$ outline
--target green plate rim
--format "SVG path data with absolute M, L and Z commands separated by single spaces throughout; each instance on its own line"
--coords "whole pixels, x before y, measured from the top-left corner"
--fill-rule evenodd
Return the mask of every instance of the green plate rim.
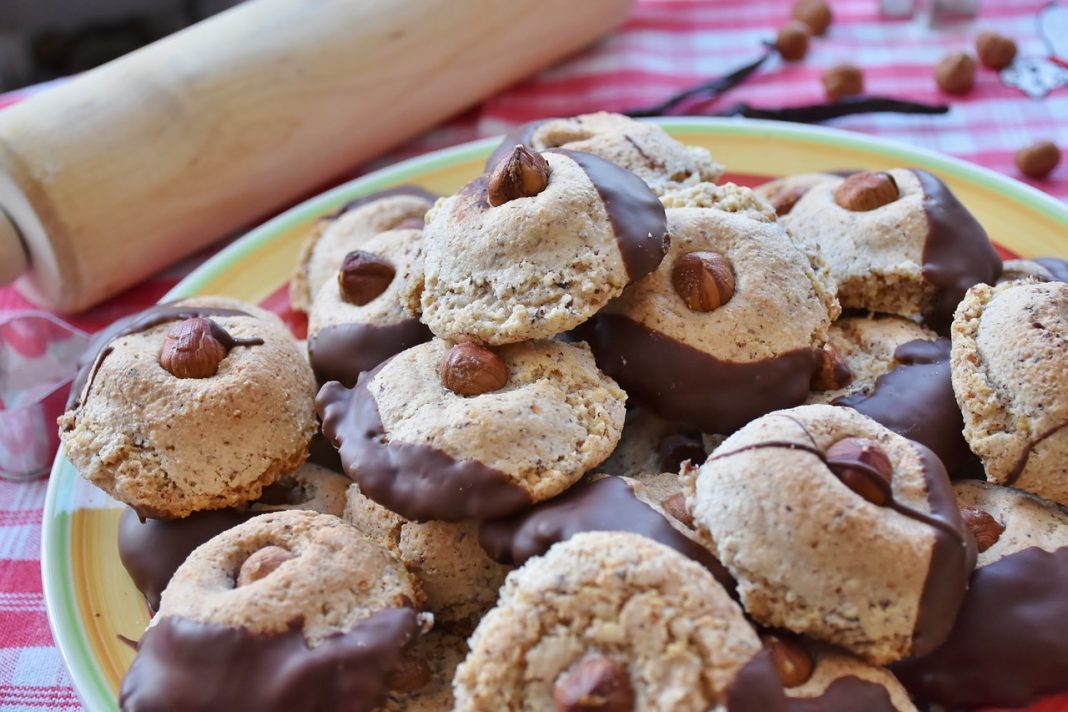
M 883 155 L 902 165 L 920 163 L 940 173 L 986 186 L 1068 226 L 1068 206 L 1057 199 L 1012 178 L 967 161 L 894 140 L 835 128 L 760 120 L 705 117 L 673 117 L 654 120 L 683 139 L 687 134 L 759 136 L 842 147 Z M 71 505 L 78 474 L 59 450 L 52 468 L 43 511 L 41 568 L 46 609 L 52 634 L 78 695 L 85 707 L 93 712 L 117 710 L 117 705 L 92 658 L 84 628 L 78 617 L 73 584 L 66 562 L 70 559 L 70 514 L 60 507 Z M 341 185 L 305 201 L 252 230 L 216 254 L 175 286 L 163 299 L 173 299 L 191 296 L 201 287 L 298 223 L 331 211 L 347 201 L 454 163 L 485 156 L 501 141 L 501 136 L 476 140 L 407 159 Z

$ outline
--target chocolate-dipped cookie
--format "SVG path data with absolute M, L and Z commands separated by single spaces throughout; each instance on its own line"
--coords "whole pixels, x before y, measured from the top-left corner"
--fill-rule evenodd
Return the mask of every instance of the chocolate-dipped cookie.
M 1068 691 L 1068 541 L 1068 513 L 1064 508 L 1018 490 L 977 481 L 960 481 L 953 486 L 965 520 L 973 530 L 979 547 L 978 561 L 968 591 L 947 642 L 929 655 L 895 664 L 894 670 L 916 699 L 954 709 L 986 707 L 1024 707 L 1047 695 Z
M 326 282 L 320 290 L 310 311 L 308 329 L 308 350 L 310 363 L 320 383 L 336 380 L 351 388 L 360 373 L 370 370 L 391 356 L 431 338 L 430 330 L 419 321 L 419 314 L 410 308 L 407 296 L 422 283 L 422 231 L 410 229 L 383 232 L 363 242 L 359 248 L 346 255 L 333 279 Z
M 420 296 L 423 320 L 438 337 L 492 344 L 503 344 L 553 336 L 583 323 L 630 283 L 657 268 L 668 246 L 663 206 L 639 177 L 597 156 L 558 148 L 540 155 L 520 148 L 505 158 L 488 174 L 465 186 L 459 193 L 437 203 L 428 214 L 424 235 L 425 282 Z
M 487 171 L 520 144 L 537 151 L 553 148 L 562 148 L 589 153 L 605 159 L 640 176 L 656 194 L 660 195 L 702 182 L 715 182 L 723 173 L 723 166 L 717 163 L 704 148 L 685 145 L 671 137 L 659 125 L 635 120 L 619 114 L 600 112 L 571 117 L 540 120 L 521 125 L 509 132 L 487 162 Z
M 813 372 L 819 367 L 827 328 L 839 311 L 830 285 L 826 283 L 776 219 L 774 213 L 747 188 L 704 184 L 665 197 L 672 240 L 668 255 L 654 273 L 632 285 L 578 332 L 589 341 L 603 370 L 621 383 L 633 400 L 668 419 L 682 422 L 708 433 L 729 433 L 763 413 L 804 402 Z
M 334 278 L 346 255 L 362 248 L 363 243 L 380 233 L 396 229 L 410 228 L 422 229 L 424 215 L 438 197 L 424 189 L 414 186 L 402 186 L 370 194 L 350 202 L 315 223 L 305 239 L 289 287 L 290 305 L 298 311 L 309 312 L 313 302 L 324 285 Z
M 1068 333 L 1068 284 L 1061 282 L 1036 283 L 1016 281 L 993 287 L 978 285 L 970 291 L 955 315 L 952 338 L 952 384 L 964 417 L 964 435 L 972 449 L 982 461 L 988 481 L 1017 487 L 1068 505 L 1068 354 L 1064 349 Z
M 317 398 L 325 435 L 338 447 L 345 470 L 359 484 L 363 494 L 408 519 L 454 521 L 505 516 L 561 493 L 608 456 L 618 441 L 625 414 L 625 394 L 597 368 L 586 346 L 544 340 L 510 345 L 491 350 L 468 343 L 451 346 L 440 339 L 408 349 L 362 377 L 353 390 L 332 382 L 323 387 Z
M 197 548 L 177 571 L 164 593 L 160 609 L 138 644 L 138 654 L 121 684 L 120 707 L 129 712 L 164 709 L 201 710 L 236 709 L 277 710 L 319 710 L 327 707 L 358 712 L 370 712 L 383 703 L 409 646 L 427 622 L 417 609 L 423 598 L 417 584 L 394 558 L 336 517 L 301 510 L 263 514 L 219 535 Z
M 697 473 L 688 507 L 699 530 L 709 532 L 717 556 L 737 580 L 741 602 L 757 622 L 837 644 L 877 665 L 931 651 L 946 639 L 974 564 L 974 543 L 961 521 L 944 468 L 929 449 L 898 435 L 851 409 L 811 404 L 766 415 L 738 431 L 713 452 Z

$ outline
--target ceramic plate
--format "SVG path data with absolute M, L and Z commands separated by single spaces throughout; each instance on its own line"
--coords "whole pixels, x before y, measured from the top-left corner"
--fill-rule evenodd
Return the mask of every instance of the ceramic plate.
M 757 121 L 688 118 L 662 121 L 667 130 L 685 143 L 703 146 L 732 171 L 727 178 L 750 186 L 784 174 L 835 169 L 884 169 L 913 165 L 939 175 L 975 215 L 1005 252 L 1023 256 L 1068 255 L 1068 207 L 1030 187 L 971 164 L 901 144 L 831 129 Z M 93 712 L 115 709 L 120 681 L 134 653 L 121 637 L 137 640 L 148 621 L 147 608 L 120 564 L 116 540 L 120 505 L 81 479 L 62 454 L 54 462 L 44 510 L 42 566 L 46 604 L 52 630 L 81 700 Z M 481 172 L 482 163 L 499 140 L 473 142 L 400 163 L 331 190 L 292 209 L 233 243 L 180 283 L 166 298 L 171 299 L 202 294 L 221 294 L 264 305 L 290 318 L 299 331 L 302 325 L 288 313 L 285 286 L 305 230 L 318 217 L 359 196 L 402 183 L 413 183 L 435 192 L 450 194 Z

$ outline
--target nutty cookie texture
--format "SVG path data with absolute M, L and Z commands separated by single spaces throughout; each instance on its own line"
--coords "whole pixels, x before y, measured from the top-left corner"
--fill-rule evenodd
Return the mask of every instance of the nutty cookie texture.
M 353 390 L 332 382 L 323 387 L 317 399 L 325 435 L 338 447 L 345 470 L 359 484 L 363 494 L 408 519 L 456 521 L 504 516 L 561 493 L 608 456 L 618 441 L 625 416 L 625 394 L 597 368 L 587 347 L 552 341 L 536 341 L 487 349 L 470 344 L 451 346 L 440 339 L 408 349 L 362 377 Z
M 559 148 L 585 152 L 601 157 L 639 176 L 658 196 L 701 182 L 716 182 L 725 170 L 703 148 L 685 145 L 669 136 L 661 127 L 653 123 L 638 121 L 619 114 L 599 112 L 571 117 L 535 121 L 518 127 L 508 134 L 487 162 L 488 170 L 519 143 L 537 151 Z
M 603 698 L 601 709 L 702 711 L 715 708 L 785 710 L 780 684 L 754 632 L 735 603 L 703 567 L 668 548 L 636 534 L 595 532 L 577 534 L 509 575 L 497 606 L 485 616 L 470 640 L 471 652 L 457 670 L 454 685 L 457 710 L 579 710 L 592 699 Z M 741 701 L 755 694 L 771 704 L 747 707 Z
M 237 708 L 273 710 L 315 710 L 334 705 L 355 712 L 370 712 L 384 701 L 406 650 L 428 619 L 416 611 L 423 598 L 417 583 L 397 560 L 336 517 L 296 510 L 264 514 L 217 536 L 195 550 L 175 574 L 163 595 L 161 607 L 139 643 L 138 655 L 123 681 L 119 704 L 124 710 Z
M 916 699 L 954 709 L 985 707 L 1025 707 L 1046 695 L 1068 691 L 1068 678 L 1063 674 L 1068 665 L 1068 510 L 1019 490 L 978 481 L 963 481 L 953 484 L 966 523 L 974 532 L 979 548 L 977 567 L 948 641 L 929 655 L 895 664 L 894 670 Z
M 829 324 L 840 313 L 832 289 L 776 219 L 772 211 L 747 188 L 704 184 L 664 197 L 672 240 L 668 254 L 655 272 L 631 285 L 590 323 L 577 331 L 590 342 L 601 368 L 618 381 L 639 404 L 668 419 L 682 422 L 708 433 L 728 433 L 763 413 L 804 402 L 813 372 L 819 367 Z
M 308 327 L 308 344 L 309 360 L 320 383 L 336 380 L 351 388 L 360 373 L 370 370 L 388 358 L 410 347 L 430 340 L 432 334 L 408 304 L 409 293 L 422 284 L 422 232 L 418 230 L 394 230 L 381 233 L 363 242 L 359 250 L 350 252 L 340 266 L 335 278 L 326 282 L 320 290 L 310 311 Z
M 954 310 L 968 288 L 978 283 L 992 284 L 1001 272 L 1001 261 L 984 230 L 941 181 L 929 173 L 915 169 L 896 169 L 884 172 L 862 172 L 842 178 L 836 176 L 810 186 L 782 219 L 785 226 L 805 245 L 820 246 L 837 285 L 838 298 L 844 308 L 859 308 L 911 317 L 923 316 L 931 327 L 940 332 L 947 330 Z
M 360 249 L 365 242 L 382 232 L 408 228 L 422 229 L 425 212 L 430 208 L 437 196 L 415 186 L 402 186 L 371 194 L 346 204 L 334 213 L 317 221 L 310 230 L 302 246 L 296 267 L 290 281 L 290 303 L 295 310 L 309 312 L 323 285 L 332 280 L 347 254 Z
M 624 476 L 639 476 L 649 473 L 678 473 L 683 461 L 689 460 L 698 465 L 702 463 L 706 456 L 701 433 L 697 430 L 668 421 L 643 408 L 632 407 L 628 409 L 620 441 L 610 456 L 597 469 L 609 475 Z
M 316 429 L 313 375 L 292 335 L 275 319 L 262 319 L 242 310 L 201 306 L 154 306 L 96 343 L 95 357 L 79 377 L 70 408 L 58 421 L 67 456 L 85 478 L 145 516 L 179 518 L 201 510 L 225 508 L 256 499 L 267 485 L 299 466 L 307 456 L 308 443 Z
M 971 290 L 957 310 L 953 326 L 952 379 L 955 395 L 964 414 L 964 435 L 972 450 L 982 459 L 988 481 L 1019 487 L 1063 504 L 1068 504 L 1068 362 L 1064 346 L 1068 333 L 1068 283 L 1011 282 L 994 287 L 979 285 Z
M 439 337 L 498 345 L 554 336 L 587 320 L 632 281 L 657 268 L 668 246 L 663 206 L 637 176 L 597 156 L 559 149 L 537 155 L 518 145 L 489 175 L 480 177 L 453 196 L 440 200 L 428 214 L 424 237 L 424 284 L 419 298 L 424 323 Z
M 687 502 L 698 529 L 710 533 L 717 556 L 737 580 L 740 598 L 749 615 L 762 624 L 785 629 L 839 645 L 876 665 L 934 650 L 948 634 L 974 564 L 974 543 L 961 521 L 943 466 L 926 447 L 897 435 L 851 409 L 812 404 L 769 414 L 739 430 L 714 451 L 697 473 Z

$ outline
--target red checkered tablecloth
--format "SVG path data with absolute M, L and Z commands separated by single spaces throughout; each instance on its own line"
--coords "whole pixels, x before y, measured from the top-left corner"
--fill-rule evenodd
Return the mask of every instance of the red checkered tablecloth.
M 838 119 L 830 125 L 896 139 L 956 156 L 1018 178 L 1012 157 L 1017 148 L 1044 137 L 1068 149 L 1068 85 L 1050 89 L 1044 97 L 1029 97 L 988 69 L 979 73 L 974 91 L 963 97 L 946 97 L 935 86 L 931 67 L 947 50 L 971 47 L 977 28 L 992 28 L 1016 38 L 1030 73 L 1053 84 L 1068 75 L 1068 1 L 1061 0 L 1038 19 L 1048 0 L 984 0 L 978 21 L 934 29 L 924 19 L 892 20 L 881 18 L 877 0 L 831 0 L 836 19 L 827 37 L 815 40 L 806 62 L 785 65 L 774 58 L 752 78 L 713 103 L 696 107 L 708 113 L 740 102 L 777 107 L 823 101 L 820 70 L 845 60 L 864 67 L 868 93 L 929 102 L 950 101 L 953 110 L 946 116 L 867 115 Z M 501 133 L 514 124 L 539 117 L 603 110 L 620 110 L 652 104 L 685 87 L 726 72 L 759 55 L 761 45 L 789 15 L 790 0 L 741 3 L 731 0 L 705 1 L 639 0 L 626 24 L 607 39 L 538 76 L 513 87 L 362 169 L 360 173 L 396 160 L 471 139 Z M 46 481 L 18 484 L 0 481 L 0 712 L 34 709 L 76 709 L 80 706 L 48 630 L 39 571 L 42 508 Z M 93 331 L 116 318 L 154 303 L 218 246 L 150 278 L 120 296 L 72 320 L 79 327 Z M 1047 181 L 1028 181 L 1058 198 L 1068 199 L 1068 165 L 1061 165 Z M 32 306 L 11 288 L 0 288 L 0 315 Z M 0 106 L 14 102 L 42 88 L 0 98 Z M 1047 712 L 1067 706 L 1044 706 Z

